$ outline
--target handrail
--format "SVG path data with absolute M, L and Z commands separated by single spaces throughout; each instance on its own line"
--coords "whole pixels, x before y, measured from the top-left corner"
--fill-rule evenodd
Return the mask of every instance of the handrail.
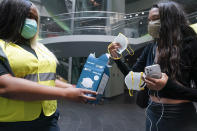
M 65 15 L 72 14 L 86 13 L 99 13 L 112 14 L 116 14 L 125 15 L 138 14 L 144 12 L 142 13 L 146 13 L 150 11 L 145 11 L 135 12 L 129 13 L 127 14 L 118 12 L 106 11 L 77 11 L 79 12 L 75 12 L 63 13 L 55 15 L 52 16 L 52 17 Z
M 140 16 L 136 17 L 126 18 L 123 17 L 122 19 L 116 17 L 112 17 L 108 16 L 110 17 L 76 17 L 72 18 L 72 17 L 64 19 L 59 19 L 59 21 L 64 22 L 62 21 L 75 20 L 90 19 L 104 19 L 117 20 L 122 21 L 123 20 L 127 20 L 125 21 L 130 20 L 132 20 L 145 18 L 148 16 Z M 51 22 L 50 22 L 47 24 L 55 23 L 55 21 Z
M 120 14 L 118 15 L 128 16 L 134 14 L 140 14 L 140 12 L 143 16 L 145 13 L 150 12 L 148 11 L 134 12 L 125 14 L 125 13 L 114 12 L 108 11 L 78 11 L 80 12 L 75 12 L 63 13 L 56 15 L 51 16 L 53 17 L 65 15 L 76 14 L 83 13 L 81 14 L 86 13 L 98 13 L 103 14 L 101 13 L 110 14 Z M 187 14 L 188 17 L 194 15 L 192 14 L 196 14 L 197 12 L 196 10 L 195 12 L 193 12 L 189 14 Z M 142 14 L 143 12 L 144 14 Z
M 197 17 L 197 13 L 196 15 L 190 16 L 189 19 L 192 18 Z
M 189 14 L 187 14 L 187 16 L 191 16 L 192 15 L 197 14 L 197 11 L 196 11 L 194 12 L 193 12 Z
M 85 28 L 82 27 L 80 28 L 75 28 L 75 31 L 84 30 L 84 31 L 87 30 L 106 30 L 107 27 L 83 27 Z
M 60 24 L 67 24 L 71 27 L 70 28 L 72 31 L 73 32 L 69 34 L 76 33 L 78 33 L 75 31 L 87 30 L 86 34 L 87 32 L 88 34 L 88 29 L 91 33 L 91 30 L 101 30 L 105 31 L 102 33 L 107 33 L 107 32 L 112 35 L 112 33 L 115 34 L 120 31 L 124 31 L 121 29 L 126 28 L 131 29 L 133 28 L 138 31 L 138 28 L 145 28 L 143 29 L 145 33 L 146 31 L 145 27 L 146 28 L 147 28 L 146 25 L 142 24 L 142 26 L 138 27 L 137 28 L 138 25 L 134 23 L 137 23 L 141 21 L 147 22 L 146 19 L 148 15 L 148 11 L 136 12 L 127 14 L 115 12 L 105 11 L 79 11 L 81 12 L 76 12 L 64 13 L 53 16 L 54 17 L 58 18 L 58 21 L 62 23 Z M 49 32 L 47 33 L 47 31 L 40 33 L 46 34 L 68 34 L 65 32 L 60 32 L 62 31 L 61 29 L 59 33 L 57 30 L 54 30 L 58 32 Z M 196 17 L 197 17 L 197 11 L 186 16 L 190 19 Z M 103 19 L 103 22 L 94 24 L 94 21 L 98 19 Z M 51 21 L 53 22 L 49 22 L 45 23 L 45 25 L 54 23 L 57 21 Z M 93 14 L 82 14 L 85 13 L 97 13 L 97 15 Z M 69 24 L 73 24 L 75 26 L 70 26 Z M 57 25 L 53 25 L 55 29 Z M 87 24 L 80 24 L 82 23 L 86 23 L 87 21 Z M 72 15 L 75 14 L 77 15 Z M 83 33 L 85 32 L 80 32 Z
M 100 28 L 105 28 L 109 26 L 83 26 L 81 27 L 77 27 L 74 29 L 79 28 L 93 28 L 91 27 Z
M 58 20 L 62 21 L 69 20 L 75 19 L 73 20 L 82 19 L 109 19 L 107 18 L 114 19 L 118 19 L 118 18 L 104 17 L 74 17 L 74 18 L 60 19 Z
M 124 16 L 124 13 L 113 12 L 109 11 L 78 11 L 80 12 L 75 12 L 63 13 L 56 15 L 52 15 L 55 16 L 59 16 L 69 14 L 73 14 L 86 13 L 100 13 L 113 14 L 123 14 Z

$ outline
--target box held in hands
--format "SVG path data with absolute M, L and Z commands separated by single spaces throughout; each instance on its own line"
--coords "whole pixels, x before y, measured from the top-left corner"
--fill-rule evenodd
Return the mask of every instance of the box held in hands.
M 110 73 L 109 72 L 108 62 L 109 60 L 109 54 L 104 54 L 97 58 L 94 56 L 96 55 L 91 53 L 88 57 L 84 66 L 77 84 L 77 88 L 81 88 L 90 90 L 98 92 L 97 99 L 95 102 L 98 102 L 102 96 L 103 94 L 108 81 Z M 87 94 L 91 96 L 93 95 L 89 94 Z

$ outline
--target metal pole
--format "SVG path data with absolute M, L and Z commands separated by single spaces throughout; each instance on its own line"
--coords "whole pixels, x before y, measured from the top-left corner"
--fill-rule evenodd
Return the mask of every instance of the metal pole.
M 69 63 L 68 70 L 68 82 L 71 83 L 72 77 L 72 57 L 69 57 L 69 61 L 68 65 Z
M 110 17 L 113 17 L 110 15 L 114 15 L 110 13 L 106 13 L 107 17 L 108 17 L 106 21 L 107 28 L 106 35 L 111 35 L 112 34 L 111 29 Z M 111 7 L 112 1 L 113 0 L 108 0 L 106 1 L 107 7 L 106 11 L 107 10 L 108 11 L 112 11 L 112 5 Z
M 74 30 L 74 22 L 75 12 L 76 0 L 72 0 L 72 10 L 71 19 L 72 17 L 71 22 L 71 32 L 73 36 Z

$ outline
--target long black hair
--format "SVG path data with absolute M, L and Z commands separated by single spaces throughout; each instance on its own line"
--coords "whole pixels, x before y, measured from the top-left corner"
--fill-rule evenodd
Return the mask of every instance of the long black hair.
M 179 82 L 182 77 L 181 76 L 180 61 L 181 63 L 181 51 L 183 43 L 185 37 L 191 37 L 196 38 L 196 34 L 194 30 L 189 26 L 189 22 L 184 11 L 183 10 L 180 5 L 175 2 L 171 1 L 165 1 L 167 2 L 162 2 L 157 4 L 152 7 L 154 8 L 158 8 L 159 10 L 160 19 L 161 23 L 160 34 L 159 33 L 160 38 L 158 40 L 158 48 L 159 52 L 158 61 L 161 67 L 163 72 L 167 72 L 170 77 L 175 80 L 179 80 Z
M 28 0 L 3 0 L 0 4 L 0 39 L 2 39 L 8 42 L 14 42 L 18 41 L 19 38 L 21 38 L 21 33 L 20 35 L 25 20 L 28 16 L 30 10 L 31 4 L 32 3 Z

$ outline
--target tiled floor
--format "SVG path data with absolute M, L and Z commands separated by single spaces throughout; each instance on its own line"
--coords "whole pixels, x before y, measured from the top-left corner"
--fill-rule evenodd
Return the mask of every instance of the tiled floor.
M 137 106 L 134 101 L 134 98 L 123 95 L 117 97 L 109 99 L 105 99 L 104 103 L 102 104 L 96 105 L 84 104 L 76 103 L 68 101 L 59 101 L 59 109 L 61 114 L 60 118 L 59 123 L 61 130 L 62 131 L 144 131 L 145 129 L 145 111 Z

